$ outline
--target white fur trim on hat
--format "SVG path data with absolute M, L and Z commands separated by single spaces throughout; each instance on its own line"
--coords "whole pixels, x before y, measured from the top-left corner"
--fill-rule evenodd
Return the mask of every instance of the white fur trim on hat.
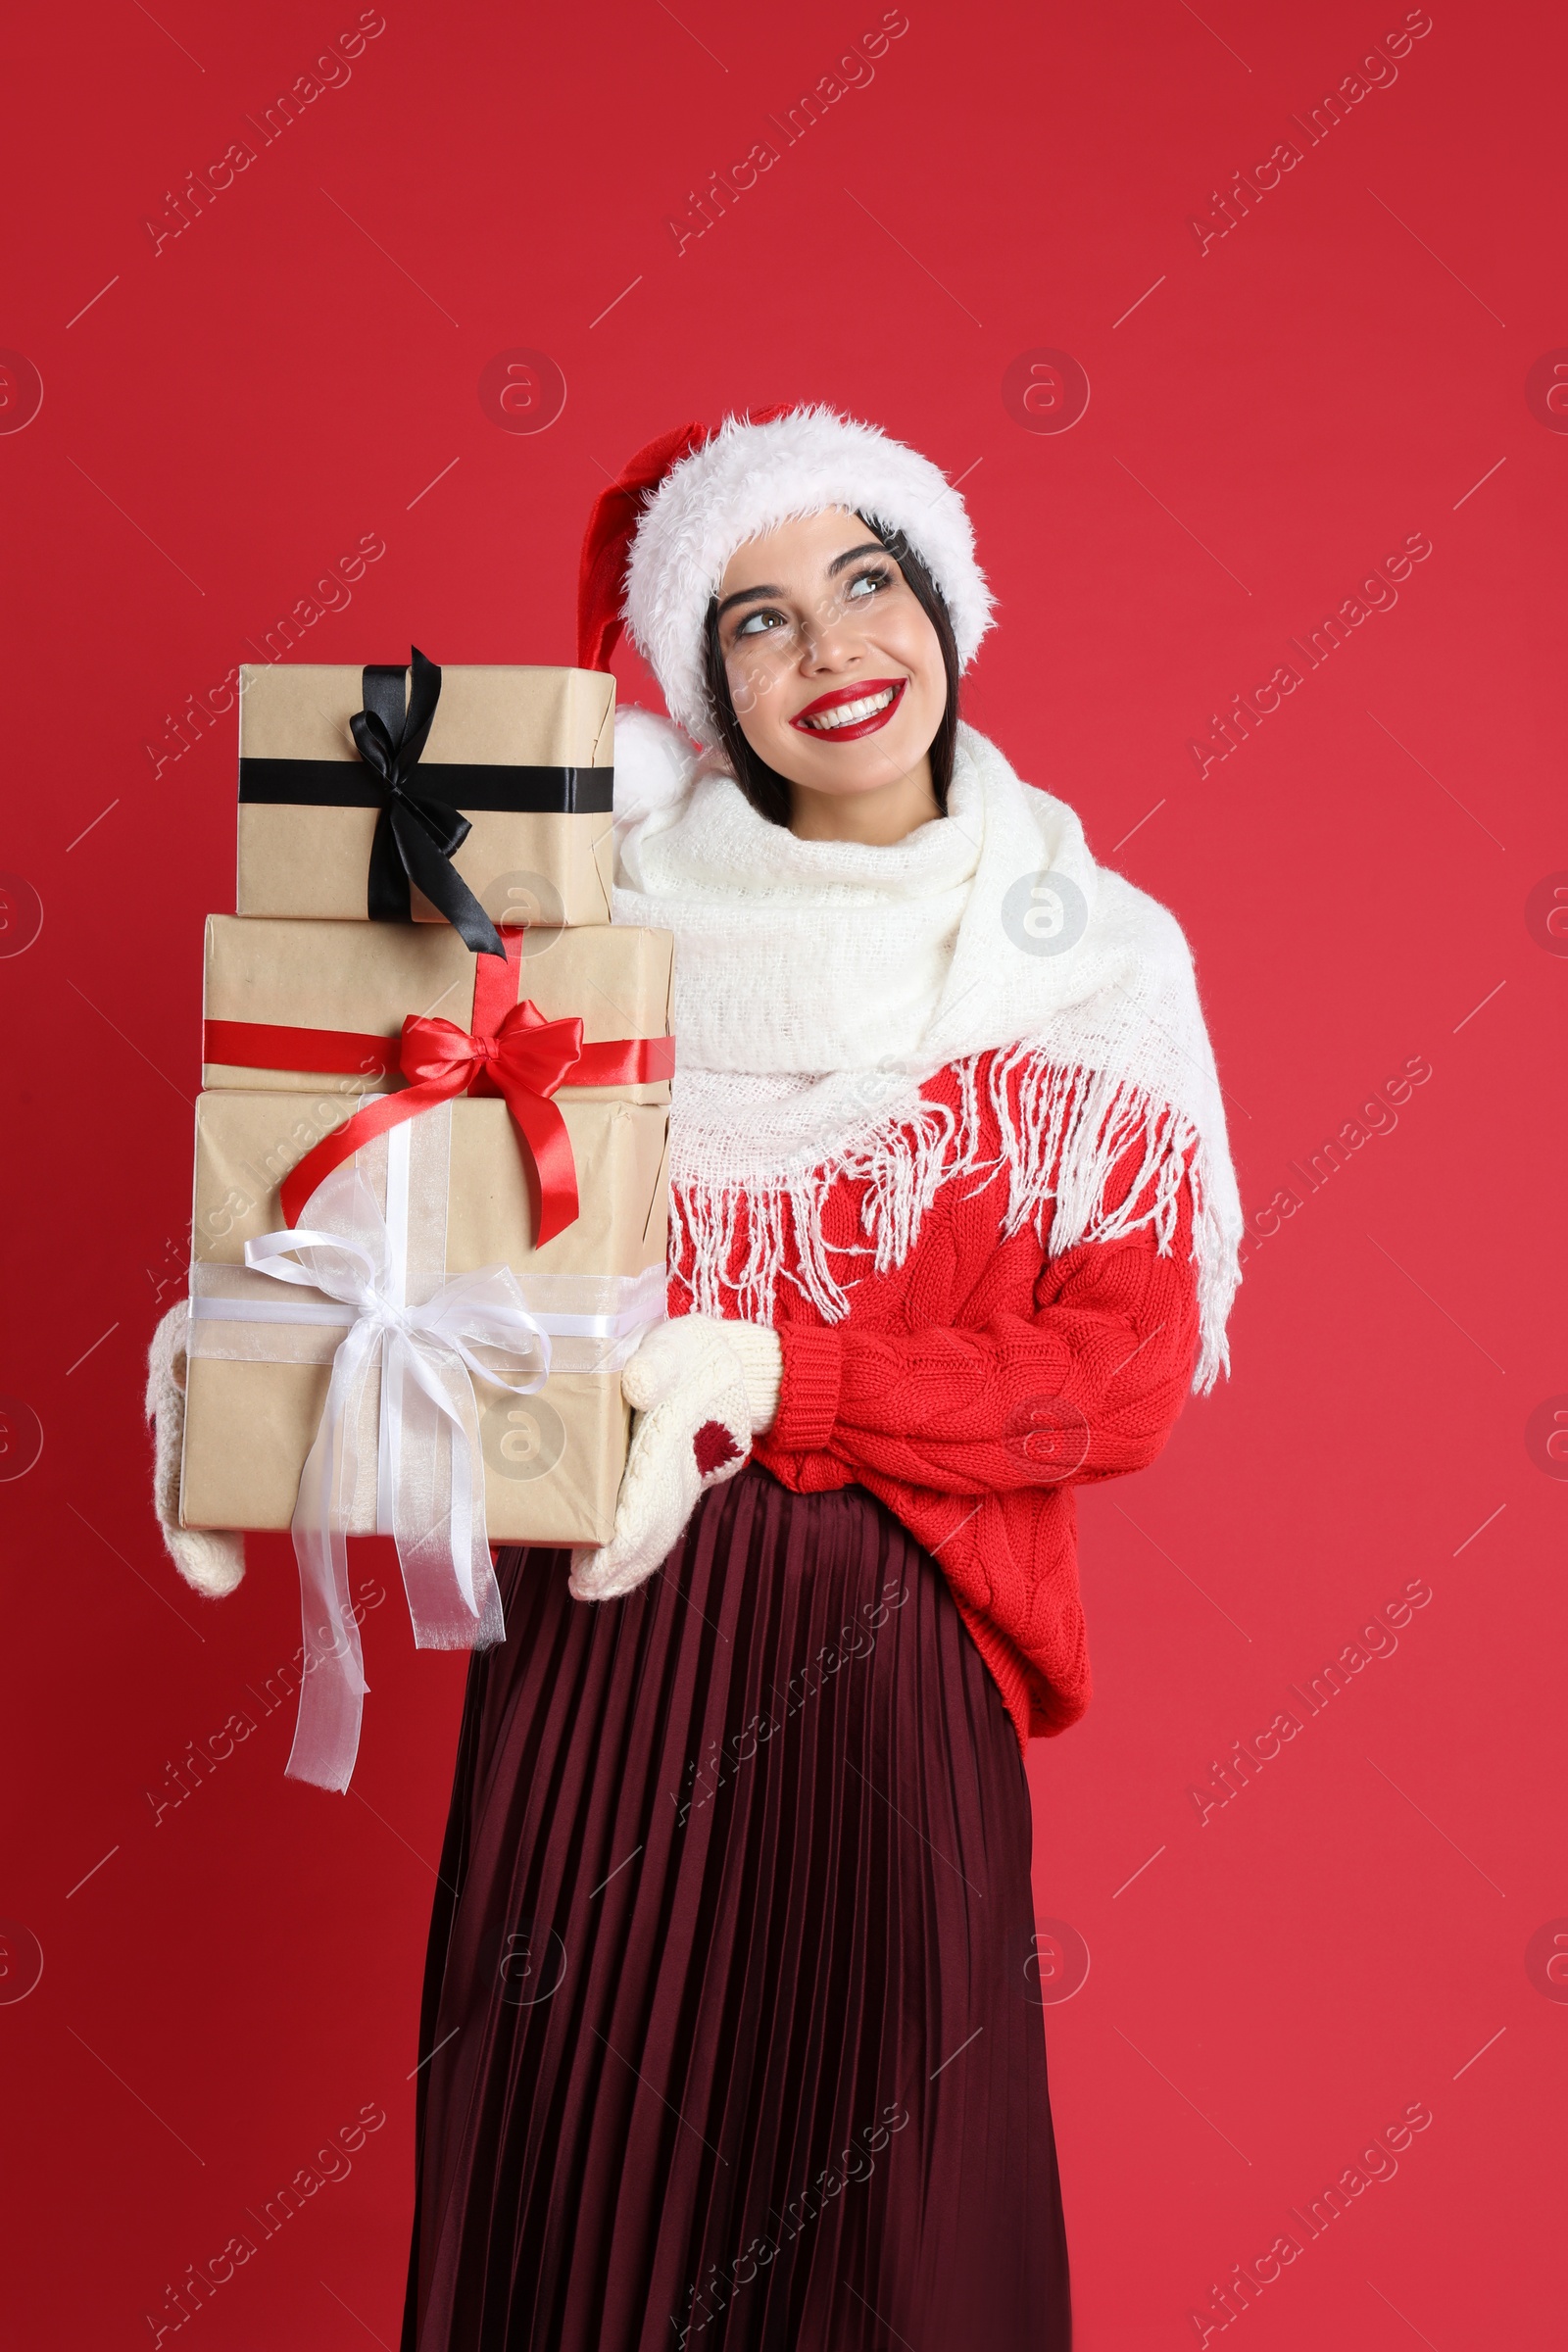
M 613 816 L 618 822 L 640 818 L 679 801 L 690 788 L 698 758 L 683 732 L 661 714 L 633 706 L 619 705 L 614 714 Z
M 822 406 L 804 406 L 765 423 L 730 416 L 710 441 L 674 466 L 648 501 L 630 549 L 624 617 L 629 633 L 657 675 L 671 715 L 700 743 L 714 740 L 704 683 L 703 644 L 707 611 L 736 548 L 787 521 L 841 506 L 889 530 L 901 530 L 929 569 L 949 608 L 960 665 L 966 667 L 990 622 L 993 599 L 975 558 L 972 529 L 962 501 L 933 463 L 876 428 Z

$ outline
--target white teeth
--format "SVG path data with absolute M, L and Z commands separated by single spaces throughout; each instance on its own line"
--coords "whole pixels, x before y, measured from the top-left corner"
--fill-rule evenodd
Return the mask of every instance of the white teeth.
M 891 687 L 854 701 L 836 706 L 822 713 L 805 718 L 802 723 L 814 731 L 829 731 L 856 723 L 887 708 L 893 700 L 897 689 Z

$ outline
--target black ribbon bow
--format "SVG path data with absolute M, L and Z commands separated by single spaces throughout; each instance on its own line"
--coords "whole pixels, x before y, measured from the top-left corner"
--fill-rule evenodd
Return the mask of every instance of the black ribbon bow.
M 440 696 L 442 669 L 413 647 L 406 708 L 403 666 L 366 665 L 363 674 L 364 709 L 349 721 L 361 759 L 379 780 L 384 796 L 376 824 L 368 869 L 368 911 L 371 920 L 411 921 L 411 884 L 416 886 L 456 929 L 471 952 L 506 956 L 494 923 L 450 861 L 472 828 L 455 808 L 415 787 L 420 782 L 419 764 Z

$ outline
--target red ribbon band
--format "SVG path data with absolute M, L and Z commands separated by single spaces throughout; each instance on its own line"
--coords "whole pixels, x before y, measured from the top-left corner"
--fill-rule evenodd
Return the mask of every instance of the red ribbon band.
M 565 1124 L 552 1098 L 559 1087 L 650 1084 L 672 1075 L 674 1040 L 669 1036 L 583 1043 L 581 1017 L 548 1021 L 530 1001 L 514 1001 L 523 937 L 520 928 L 506 930 L 507 962 L 476 956 L 472 1032 L 441 1018 L 408 1016 L 399 1037 L 217 1020 L 204 1022 L 204 1060 L 250 1067 L 383 1076 L 400 1072 L 409 1082 L 403 1090 L 374 1098 L 313 1149 L 282 1183 L 279 1194 L 286 1224 L 293 1228 L 316 1187 L 337 1166 L 377 1136 L 423 1110 L 464 1094 L 504 1097 L 522 1145 L 534 1200 L 536 1248 L 575 1221 L 579 1208 L 574 1160 Z

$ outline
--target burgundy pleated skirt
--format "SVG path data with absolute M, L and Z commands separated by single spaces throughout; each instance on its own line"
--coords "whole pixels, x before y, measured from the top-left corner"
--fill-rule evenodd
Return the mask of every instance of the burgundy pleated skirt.
M 1032 1942 L 1030 1798 L 1016 1735 L 937 1564 L 864 1489 L 798 1497 L 754 1463 L 704 1498 L 663 1570 L 619 1601 L 572 1601 L 565 1552 L 514 1548 L 498 1558 L 508 1640 L 471 1659 L 426 1967 L 419 2046 L 416 2212 L 401 2352 L 1063 2352 L 1070 2340 L 1067 2262 Z

